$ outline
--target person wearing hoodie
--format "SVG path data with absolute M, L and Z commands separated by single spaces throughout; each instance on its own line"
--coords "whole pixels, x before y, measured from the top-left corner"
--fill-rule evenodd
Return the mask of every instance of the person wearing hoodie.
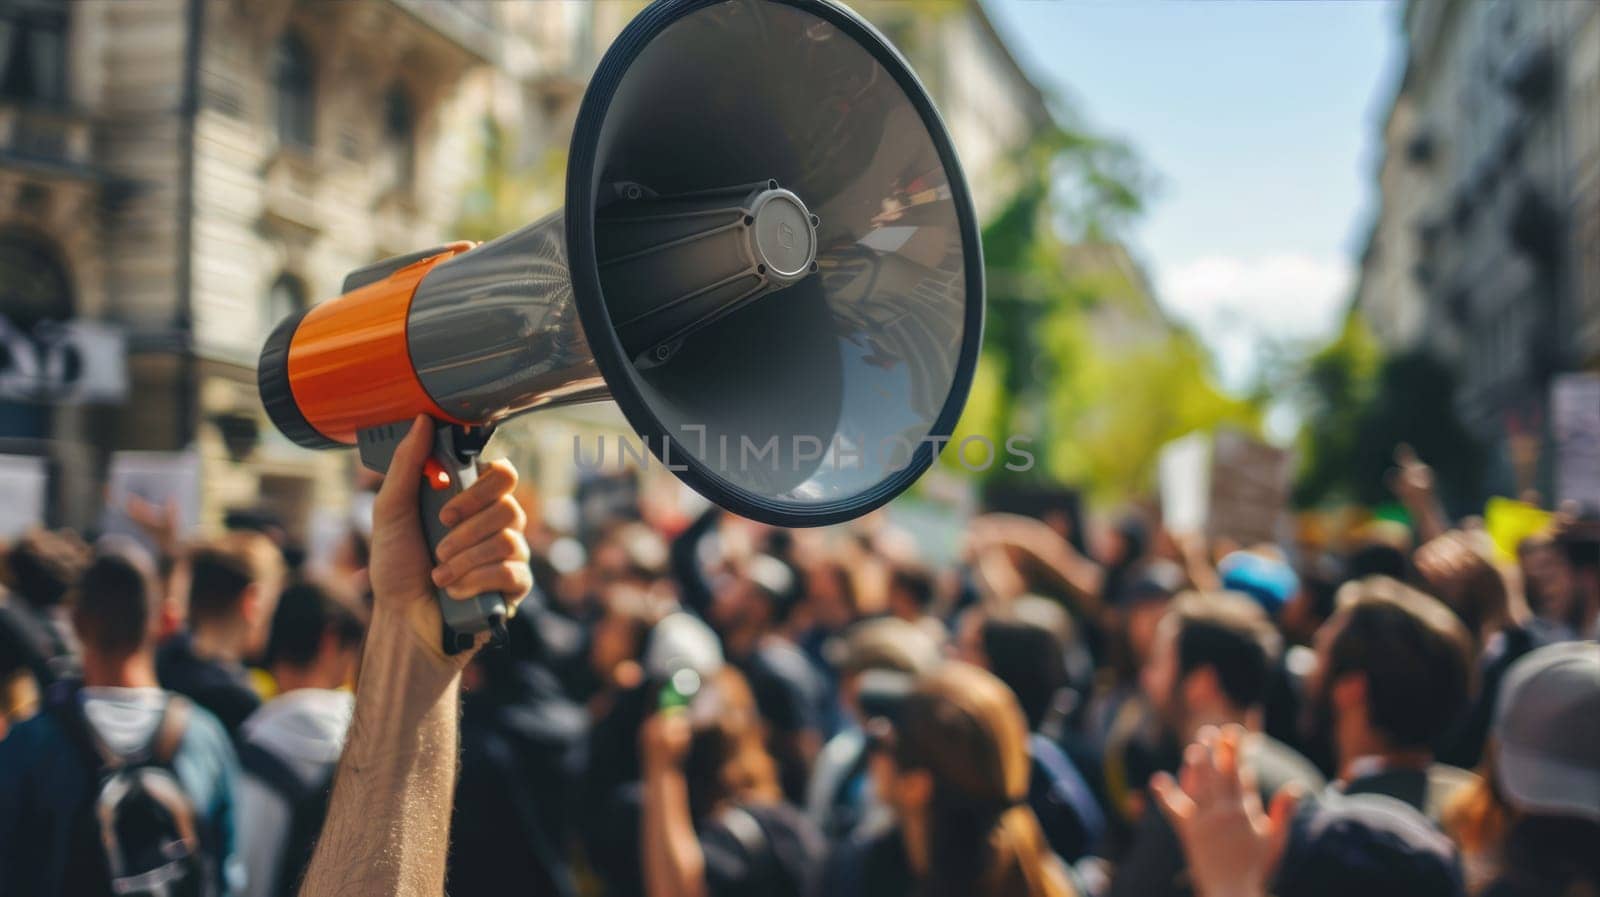
M 246 897 L 292 894 L 297 889 L 325 814 L 328 789 L 350 722 L 354 699 L 348 687 L 354 680 L 365 626 L 355 611 L 322 586 L 302 582 L 284 590 L 272 621 L 267 650 L 268 667 L 280 688 L 279 695 L 256 710 L 241 726 L 239 751 L 243 770 L 239 787 L 240 850 L 247 873 Z

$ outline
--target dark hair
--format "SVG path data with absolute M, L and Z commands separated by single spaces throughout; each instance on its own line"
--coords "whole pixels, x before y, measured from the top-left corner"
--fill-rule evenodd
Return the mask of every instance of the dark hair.
M 1261 606 L 1245 596 L 1228 592 L 1197 593 L 1191 591 L 1176 598 L 1167 613 L 1177 627 L 1174 644 L 1181 678 L 1201 668 L 1211 668 L 1227 698 L 1240 708 L 1259 706 L 1265 698 L 1271 671 L 1281 649 L 1281 640 Z
M 1594 849 L 1600 842 L 1600 823 L 1573 816 L 1537 815 L 1519 818 L 1512 822 L 1503 846 L 1503 863 L 1498 882 L 1511 886 L 1520 893 L 1563 895 L 1580 895 L 1600 892 L 1600 852 Z
M 1383 576 L 1402 581 L 1408 578 L 1409 562 L 1404 552 L 1393 546 L 1382 543 L 1366 544 L 1355 550 L 1345 561 L 1345 574 L 1347 581 L 1361 580 L 1371 576 Z
M 41 609 L 58 605 L 89 564 L 91 552 L 83 543 L 71 535 L 45 531 L 34 531 L 27 534 L 10 548 L 4 558 L 16 591 L 32 607 Z
M 115 554 L 105 554 L 93 558 L 70 593 L 73 626 L 85 650 L 109 657 L 125 657 L 143 648 L 153 636 L 152 625 L 155 615 L 156 593 L 147 573 L 129 558 Z
M 981 628 L 980 635 L 989 670 L 1014 692 L 1022 709 L 1030 731 L 1037 731 L 1049 713 L 1060 690 L 1067 685 L 1065 650 L 1059 636 L 1042 621 L 1012 613 L 986 618 Z
M 927 612 L 932 605 L 937 593 L 935 576 L 929 569 L 917 564 L 902 564 L 894 565 L 890 575 L 890 589 L 905 592 L 919 612 Z
M 1556 538 L 1569 565 L 1576 569 L 1600 570 L 1600 514 L 1591 510 L 1587 510 L 1574 519 L 1564 522 Z
M 1472 669 L 1472 641 L 1464 625 L 1452 611 L 1438 600 L 1388 577 L 1373 577 L 1344 585 L 1340 592 L 1334 620 L 1344 620 L 1328 649 L 1327 668 L 1323 672 L 1323 688 L 1329 688 L 1341 676 L 1357 672 L 1367 678 L 1367 702 L 1372 725 L 1396 748 L 1429 748 L 1457 719 L 1469 697 Z
M 336 598 L 330 590 L 316 583 L 302 582 L 290 586 L 281 595 L 272 620 L 265 659 L 269 667 L 279 664 L 300 668 L 308 666 L 315 661 L 324 635 L 332 634 L 342 647 L 359 646 L 364 634 L 364 626 L 359 616 L 345 603 Z
M 236 532 L 194 549 L 190 555 L 189 615 L 192 625 L 202 625 L 210 622 L 227 620 L 238 612 L 243 594 L 248 587 L 282 574 L 283 560 L 275 544 L 260 533 Z

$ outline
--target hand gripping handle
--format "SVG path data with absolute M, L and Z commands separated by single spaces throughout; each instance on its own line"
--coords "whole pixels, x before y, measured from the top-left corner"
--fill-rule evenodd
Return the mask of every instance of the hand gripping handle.
M 479 431 L 470 432 L 456 426 L 436 425 L 433 450 L 425 470 L 418 498 L 424 533 L 431 557 L 437 563 L 437 547 L 449 530 L 440 521 L 439 512 L 450 499 L 471 486 L 477 480 L 476 457 L 488 433 Z M 442 620 L 442 647 L 446 654 L 453 655 L 472 648 L 480 633 L 489 632 L 491 645 L 502 645 L 506 639 L 507 606 L 504 597 L 497 593 L 482 594 L 465 599 L 452 598 L 442 589 L 434 589 Z M 409 421 L 364 429 L 357 434 L 363 464 L 376 471 L 386 472 L 394 448 L 408 431 Z

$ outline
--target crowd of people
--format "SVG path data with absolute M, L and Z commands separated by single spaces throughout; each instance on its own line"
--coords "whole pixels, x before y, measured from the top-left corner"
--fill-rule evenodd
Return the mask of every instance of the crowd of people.
M 637 502 L 575 533 L 552 527 L 502 464 L 480 479 L 486 500 L 456 512 L 458 537 L 430 564 L 398 486 L 327 563 L 312 565 L 269 519 L 252 516 L 218 537 L 183 545 L 155 521 L 148 540 L 35 531 L 3 549 L 0 609 L 0 894 L 252 894 L 360 893 L 352 868 L 438 866 L 450 895 L 1089 897 L 1353 895 L 1600 896 L 1600 524 L 1576 509 L 1521 544 L 1516 563 L 1501 563 L 1474 522 L 1447 523 L 1419 462 L 1407 459 L 1395 480 L 1413 524 L 1370 524 L 1336 545 L 1242 546 L 1169 532 L 1134 514 L 1084 540 L 1058 515 L 983 514 L 968 522 L 959 562 L 937 566 L 883 515 L 833 529 L 788 532 L 706 510 L 696 516 Z M 456 658 L 399 656 L 396 642 L 438 640 L 430 597 L 395 611 L 426 579 L 456 595 L 533 587 L 509 622 L 508 644 Z M 442 695 L 413 713 L 393 695 Z

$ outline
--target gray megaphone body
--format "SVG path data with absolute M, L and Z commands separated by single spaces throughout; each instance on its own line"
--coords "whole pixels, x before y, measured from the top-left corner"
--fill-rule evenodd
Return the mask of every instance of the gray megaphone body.
M 381 471 L 411 418 L 426 412 L 442 425 L 422 506 L 430 546 L 444 536 L 436 511 L 474 478 L 474 457 L 498 420 L 540 408 L 612 398 L 654 455 L 703 496 L 738 514 L 777 525 L 812 526 L 848 520 L 888 502 L 924 473 L 960 415 L 978 355 L 983 311 L 983 278 L 976 217 L 953 147 L 925 90 L 892 45 L 851 11 L 827 0 L 658 0 L 627 26 L 601 61 L 582 102 L 572 138 L 564 210 L 483 245 L 461 243 L 427 249 L 352 272 L 342 293 L 280 323 L 262 350 L 257 376 L 263 401 L 278 429 L 306 448 L 359 447 L 364 464 Z M 503 638 L 505 603 L 497 594 L 456 602 L 440 594 L 446 651 L 461 651 L 482 631 Z

